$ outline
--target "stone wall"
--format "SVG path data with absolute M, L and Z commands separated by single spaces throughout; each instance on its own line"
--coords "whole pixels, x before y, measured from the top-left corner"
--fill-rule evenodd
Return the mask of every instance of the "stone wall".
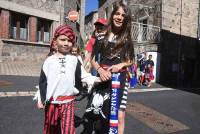
M 98 18 L 98 12 L 96 11 L 94 11 L 92 12 L 85 17 L 85 30 L 86 40 L 89 40 L 93 33 L 95 29 L 94 23 L 95 23 Z
M 19 1 L 19 2 L 7 0 L 1 0 L 0 3 L 0 8 L 2 8 L 2 9 L 16 12 L 32 16 L 48 19 L 49 20 L 60 21 L 60 17 L 59 13 L 61 13 L 56 10 L 59 9 L 59 6 L 54 9 L 49 7 L 45 8 L 44 9 L 44 5 L 47 3 L 45 1 L 45 4 L 40 6 L 35 6 L 36 2 L 35 3 L 30 1 L 30 2 L 27 0 L 22 0 L 25 2 L 23 2 L 20 0 Z M 56 5 L 55 1 L 50 1 L 53 2 L 51 3 Z M 63 8 L 62 5 L 61 8 Z M 49 1 L 51 0 L 47 0 Z
M 43 10 L 41 11 L 46 11 L 51 13 L 55 13 L 59 14 L 59 0 L 55 1 L 56 0 L 3 0 L 6 1 L 12 2 L 17 4 L 27 6 L 25 7 L 30 7 L 36 9 Z
M 186 36 L 195 38 L 197 37 L 198 21 L 198 16 L 199 0 L 189 0 L 191 1 L 185 0 L 163 0 L 162 14 L 163 18 L 162 28 L 165 30 L 167 30 L 173 33 L 180 34 Z
M 108 11 L 108 15 L 106 19 L 109 19 L 111 13 L 113 8 L 113 4 L 114 2 L 118 2 L 120 0 L 107 0 L 98 10 L 99 18 L 105 18 L 106 11 Z
M 128 0 L 128 3 L 129 7 L 132 11 L 133 21 L 138 22 L 140 22 L 142 18 L 148 19 L 147 20 L 147 24 L 157 26 L 159 26 L 160 28 L 161 24 L 161 19 L 162 21 L 161 14 L 162 0 Z
M 48 46 L 44 46 L 32 44 L 24 43 L 19 43 L 7 41 L 3 41 L 4 46 L 0 45 L 1 47 L 2 52 L 1 57 L 1 61 L 34 61 L 40 61 L 45 59 L 49 51 L 49 47 Z

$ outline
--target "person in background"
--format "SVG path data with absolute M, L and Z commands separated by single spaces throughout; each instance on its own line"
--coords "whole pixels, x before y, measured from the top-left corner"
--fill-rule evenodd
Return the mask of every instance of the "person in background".
M 50 49 L 51 53 L 46 59 L 42 67 L 39 82 L 39 89 L 35 95 L 35 99 L 37 100 L 37 107 L 40 109 L 45 109 L 44 133 L 45 134 L 75 134 L 74 119 L 74 101 L 76 96 L 82 88 L 82 82 L 86 82 L 88 85 L 92 86 L 96 82 L 100 82 L 100 79 L 86 72 L 77 57 L 71 54 L 72 47 L 75 42 L 75 35 L 73 31 L 69 26 L 65 25 L 61 25 L 55 30 L 54 37 L 52 41 Z
M 85 54 L 82 50 L 81 54 L 80 54 L 84 62 L 85 58 Z
M 146 53 L 144 52 L 145 53 L 141 53 L 137 55 L 139 69 L 139 73 L 138 78 L 139 82 L 138 80 L 139 84 L 139 85 L 143 85 L 145 82 L 145 72 L 146 58 Z
M 134 88 L 137 84 L 137 66 L 135 63 L 129 67 L 129 74 L 130 79 L 129 82 L 130 80 L 129 84 L 130 82 L 129 86 L 130 88 Z
M 100 19 L 96 19 L 98 20 L 94 23 L 95 29 L 92 35 L 92 37 L 91 37 L 86 45 L 85 51 L 86 49 L 86 55 L 84 61 L 84 67 L 86 67 L 90 61 L 91 56 L 93 49 L 93 47 L 97 38 L 101 38 L 101 36 L 105 34 L 105 29 L 107 24 L 107 20 L 103 18 L 98 18 Z M 91 71 L 93 75 L 96 75 L 96 72 L 93 68 Z
M 127 6 L 120 2 L 116 4 L 111 14 L 110 21 L 107 28 L 104 36 L 99 40 L 95 43 L 91 58 L 93 67 L 95 68 L 98 74 L 103 82 L 99 83 L 93 88 L 97 91 L 93 93 L 93 97 L 91 97 L 91 104 L 88 104 L 86 111 L 89 115 L 95 115 L 99 117 L 100 121 L 99 125 L 97 125 L 99 129 L 98 128 L 100 134 L 108 134 L 109 128 L 109 118 L 111 106 L 110 100 L 111 96 L 112 87 L 111 85 L 112 81 L 111 79 L 114 74 L 120 75 L 120 79 L 119 84 L 120 82 L 119 99 L 119 109 L 117 109 L 118 115 L 118 134 L 124 134 L 125 114 L 127 99 L 128 90 L 127 71 L 127 67 L 132 65 L 134 57 L 134 46 L 132 42 L 131 35 L 131 14 L 130 10 Z M 93 120 L 95 121 L 98 119 L 96 118 Z
M 152 55 L 151 54 L 148 56 L 148 60 L 146 61 L 145 68 L 145 85 L 149 87 L 151 87 L 151 82 L 154 78 L 153 71 L 154 67 L 154 63 L 152 59 Z
M 71 51 L 72 55 L 78 56 L 77 57 L 83 66 L 83 62 L 82 57 L 80 52 L 80 48 L 76 45 L 74 46 L 73 46 Z

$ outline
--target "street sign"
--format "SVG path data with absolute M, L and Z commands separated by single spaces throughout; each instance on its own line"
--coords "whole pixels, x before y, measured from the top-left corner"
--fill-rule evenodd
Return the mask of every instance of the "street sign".
M 68 14 L 68 19 L 71 21 L 77 21 L 79 15 L 77 11 L 70 11 Z

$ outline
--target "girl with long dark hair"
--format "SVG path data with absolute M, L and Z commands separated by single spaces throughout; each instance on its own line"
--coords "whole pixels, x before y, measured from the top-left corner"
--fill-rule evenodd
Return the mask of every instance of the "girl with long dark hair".
M 92 63 L 93 67 L 97 70 L 98 74 L 103 82 L 99 84 L 94 88 L 95 92 L 91 98 L 90 102 L 91 102 L 86 110 L 86 113 L 95 115 L 94 121 L 100 117 L 100 122 L 101 126 L 97 125 L 99 129 L 97 133 L 104 134 L 109 133 L 109 120 L 112 108 L 111 95 L 112 97 L 112 86 L 113 82 L 112 80 L 112 76 L 119 73 L 119 84 L 120 82 L 119 88 L 120 88 L 118 97 L 119 99 L 119 106 L 117 111 L 118 113 L 118 134 L 123 134 L 124 132 L 125 111 L 126 107 L 128 90 L 127 73 L 127 67 L 133 63 L 134 55 L 134 47 L 131 38 L 131 14 L 130 10 L 127 6 L 122 3 L 118 3 L 114 9 L 111 14 L 110 20 L 108 24 L 107 31 L 104 37 L 96 41 L 93 51 L 92 56 Z

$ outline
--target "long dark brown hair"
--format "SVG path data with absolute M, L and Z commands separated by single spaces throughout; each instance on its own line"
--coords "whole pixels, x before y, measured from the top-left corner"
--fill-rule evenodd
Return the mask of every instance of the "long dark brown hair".
M 116 34 L 116 44 L 112 52 L 115 54 L 120 52 L 122 50 L 125 55 L 123 59 L 124 60 L 133 60 L 134 54 L 134 46 L 131 37 L 131 12 L 127 5 L 126 5 L 121 2 L 118 3 L 117 2 L 111 14 L 107 29 L 108 29 L 106 34 L 105 39 L 103 43 L 103 50 L 104 48 L 105 50 L 108 43 L 109 34 L 115 30 L 115 27 L 113 23 L 113 17 L 120 7 L 122 7 L 125 13 L 125 14 L 124 18 L 123 23 L 120 29 Z M 104 50 L 102 51 L 105 52 Z

